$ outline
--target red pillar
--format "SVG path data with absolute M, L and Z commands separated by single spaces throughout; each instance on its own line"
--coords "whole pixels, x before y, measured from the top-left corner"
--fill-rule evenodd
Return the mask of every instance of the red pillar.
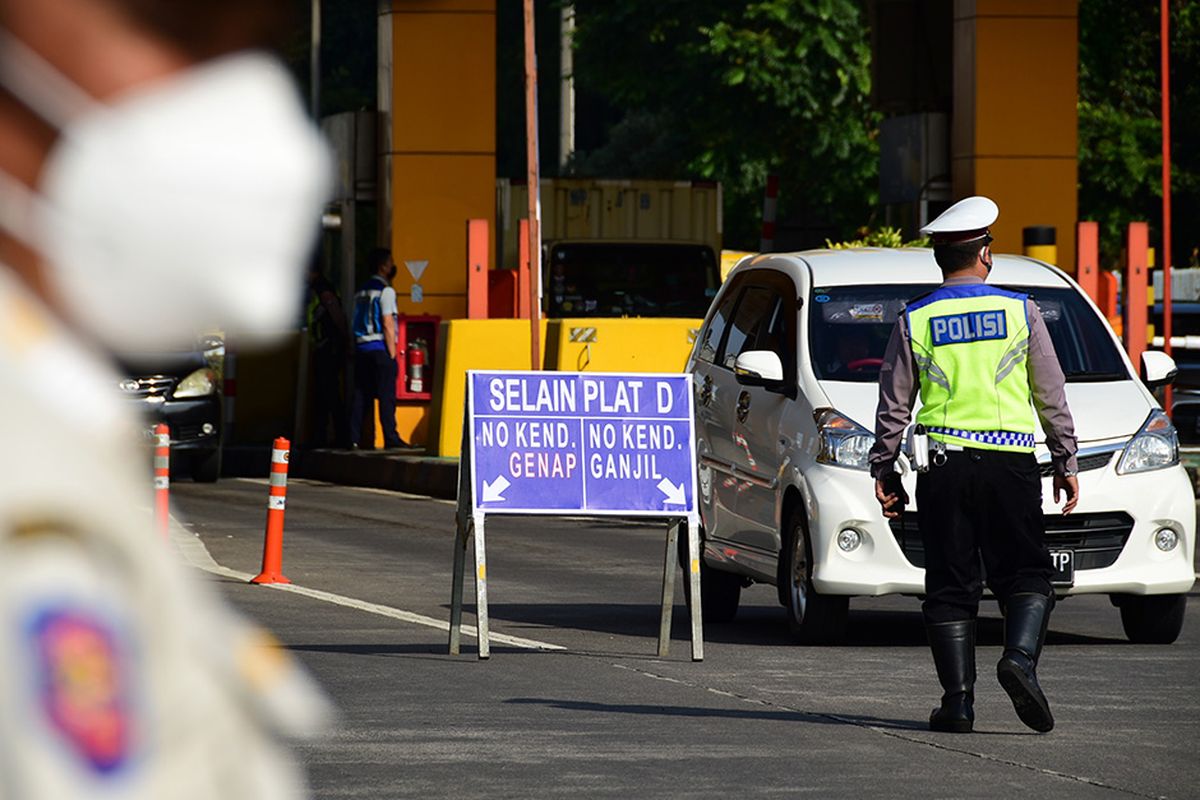
M 469 319 L 488 319 L 488 293 L 489 275 L 488 252 L 488 221 L 484 219 L 469 219 L 467 223 L 467 257 L 468 283 L 467 302 Z
M 529 230 L 527 218 L 519 221 L 519 240 L 517 318 L 530 319 L 530 283 L 531 275 L 529 251 Z
M 1077 245 L 1076 250 L 1077 262 L 1075 279 L 1086 294 L 1090 297 L 1099 305 L 1100 301 L 1099 254 L 1099 236 L 1098 223 L 1093 221 L 1083 221 L 1077 223 Z
M 1128 225 L 1126 240 L 1126 261 L 1124 273 L 1124 296 L 1125 302 L 1124 325 L 1124 340 L 1127 351 L 1136 369 L 1140 369 L 1141 354 L 1147 349 L 1148 311 L 1148 225 L 1144 222 L 1133 222 Z

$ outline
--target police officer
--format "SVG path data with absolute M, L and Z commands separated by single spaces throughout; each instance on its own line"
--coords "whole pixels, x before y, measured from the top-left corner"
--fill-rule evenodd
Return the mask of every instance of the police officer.
M 921 230 L 932 237 L 934 257 L 945 277 L 939 289 L 910 302 L 895 325 L 881 369 L 875 444 L 869 456 L 878 499 L 887 518 L 898 517 L 908 499 L 893 466 L 917 395 L 921 398 L 913 441 L 929 447 L 929 469 L 917 475 L 918 521 L 926 556 L 924 621 L 943 695 L 929 720 L 932 731 L 969 732 L 974 728 L 975 623 L 982 590 L 981 556 L 987 582 L 1005 613 L 1004 650 L 996 672 L 1021 721 L 1035 731 L 1050 731 L 1055 721 L 1035 673 L 1054 599 L 1051 562 L 1044 540 L 1040 472 L 1034 456 L 1035 424 L 1040 420 L 1053 461 L 1055 503 L 1065 494 L 1064 515 L 1075 507 L 1078 497 L 1073 422 L 1065 398 L 1063 374 L 1039 309 L 1030 297 L 986 284 L 992 265 L 989 228 L 1000 212 L 993 200 L 978 196 L 959 201 Z
M 0 287 L 0 732 L 0 800 L 43 798 L 293 798 L 303 793 L 303 774 L 289 757 L 280 735 L 312 733 L 326 712 L 325 702 L 283 648 L 231 610 L 153 531 L 151 485 L 137 417 L 118 397 L 107 354 L 194 343 L 197 331 L 218 324 L 247 344 L 288 329 L 325 192 L 329 161 L 282 65 L 264 54 L 247 52 L 282 6 L 274 0 L 220 0 L 200 4 L 105 0 L 0 0 Z

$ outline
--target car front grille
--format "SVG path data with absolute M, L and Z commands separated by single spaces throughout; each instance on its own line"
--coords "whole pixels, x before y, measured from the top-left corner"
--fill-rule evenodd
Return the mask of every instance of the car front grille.
M 1096 513 L 1074 513 L 1066 516 L 1058 515 L 1044 517 L 1046 545 L 1051 550 L 1073 550 L 1075 554 L 1075 566 L 1077 570 L 1096 569 L 1111 566 L 1117 559 L 1133 528 L 1133 518 L 1124 512 L 1100 512 Z M 914 566 L 924 568 L 925 556 L 915 511 L 903 512 L 900 518 L 889 520 L 890 527 L 907 560 Z
M 1077 456 L 1078 471 L 1082 472 L 1106 468 L 1118 451 L 1110 451 Z M 1052 462 L 1038 464 L 1041 477 L 1051 477 L 1054 471 Z
M 194 424 L 181 424 L 174 427 L 171 432 L 173 441 L 186 441 L 200 438 L 206 435 L 201 432 L 201 426 L 198 422 Z

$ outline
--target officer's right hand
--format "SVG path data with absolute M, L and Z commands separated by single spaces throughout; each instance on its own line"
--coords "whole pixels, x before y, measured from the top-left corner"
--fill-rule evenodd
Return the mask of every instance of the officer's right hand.
M 896 475 L 894 481 L 877 478 L 875 482 L 875 495 L 881 506 L 885 517 L 889 519 L 899 517 L 908 501 L 908 496 Z
M 1054 501 L 1056 504 L 1060 502 L 1060 493 L 1065 492 L 1065 502 L 1062 513 L 1065 515 L 1070 513 L 1076 506 L 1079 496 L 1079 490 L 1077 476 L 1062 476 L 1056 474 L 1053 479 L 1053 491 Z

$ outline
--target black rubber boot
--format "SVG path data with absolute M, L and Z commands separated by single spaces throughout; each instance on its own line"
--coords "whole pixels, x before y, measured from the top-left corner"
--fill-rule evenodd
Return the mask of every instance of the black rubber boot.
M 1045 638 L 1053 597 L 1034 593 L 1022 593 L 1010 596 L 1006 603 L 1004 652 L 997 666 L 997 675 L 1000 683 L 1011 699 L 1018 716 L 1025 725 L 1039 732 L 1047 732 L 1053 729 L 1054 721 L 1048 703 L 1036 677 L 1036 668 Z
M 975 653 L 975 619 L 961 621 L 938 623 L 926 623 L 926 630 L 940 684 L 944 691 L 940 707 L 933 710 L 930 719 L 930 729 L 938 732 L 972 733 L 974 718 L 973 704 L 974 696 L 973 691 L 976 678 Z

